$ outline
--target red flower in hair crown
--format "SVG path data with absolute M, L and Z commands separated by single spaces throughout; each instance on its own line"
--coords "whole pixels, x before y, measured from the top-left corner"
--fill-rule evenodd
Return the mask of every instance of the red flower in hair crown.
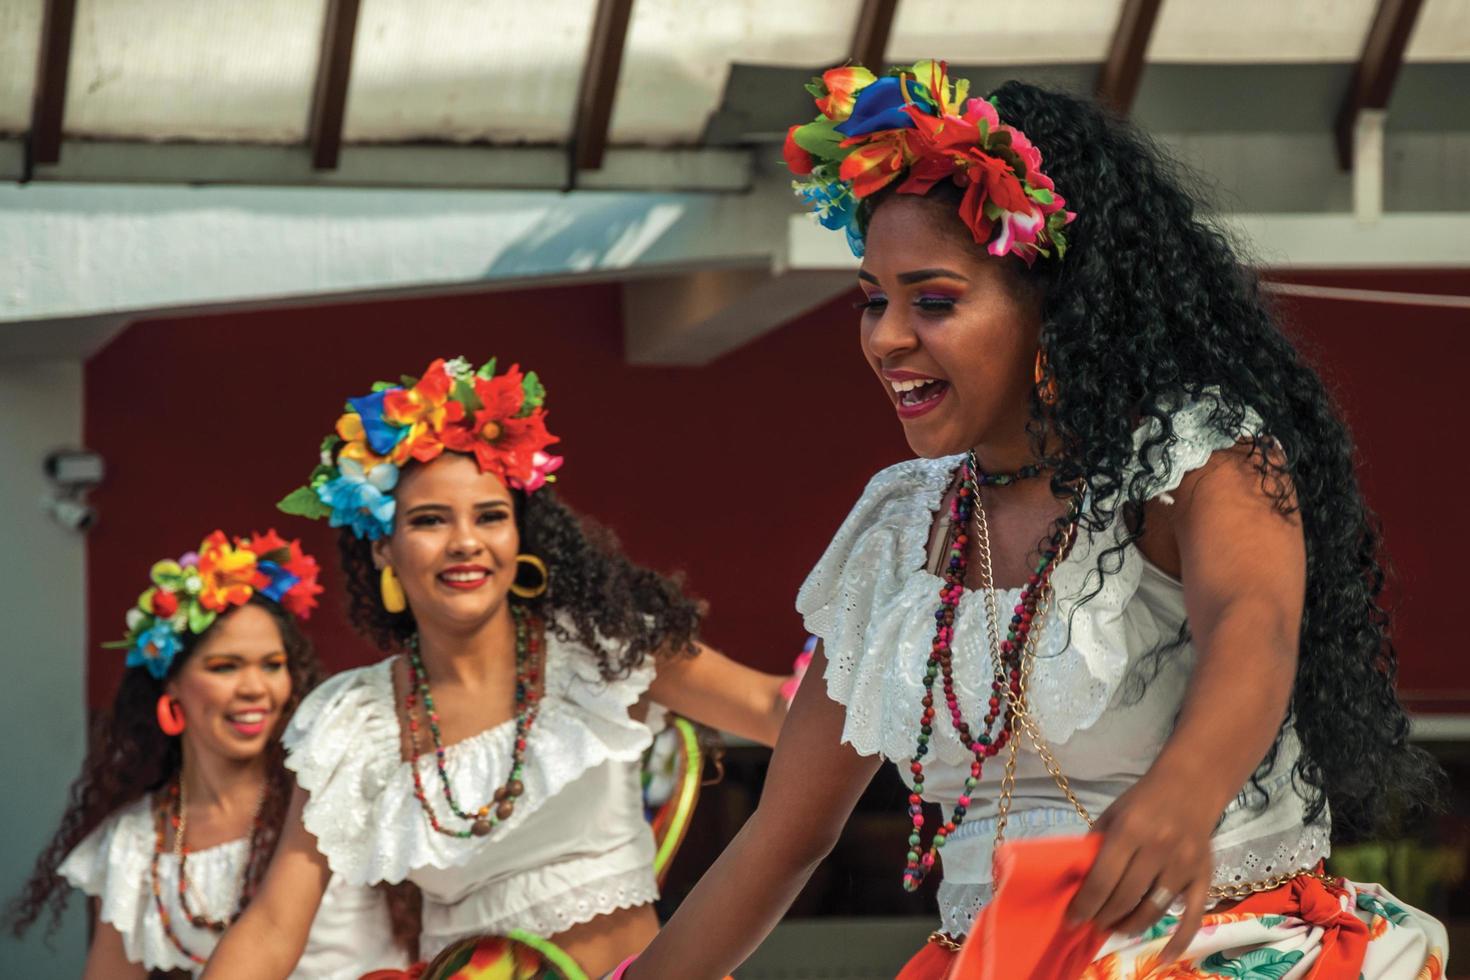
M 994 255 L 1015 254 L 1030 265 L 1039 256 L 1060 258 L 1066 250 L 1065 228 L 1075 216 L 1042 168 L 1041 153 L 1021 131 L 1002 122 L 992 102 L 968 96 L 968 81 L 950 81 L 943 61 L 922 61 L 908 67 L 893 69 L 881 79 L 859 65 L 829 70 L 808 86 L 822 115 L 788 131 L 784 154 L 788 166 L 799 178 L 792 186 L 827 228 L 844 230 L 854 254 L 862 256 L 867 216 L 859 202 L 897 181 L 897 193 L 923 194 L 946 178 L 965 190 L 959 213 L 977 242 Z
M 534 372 L 523 374 L 518 365 L 497 376 L 494 358 L 477 370 L 463 358 L 448 360 L 435 359 L 419 378 L 403 378 L 401 383 L 379 382 L 370 394 L 350 399 L 334 430 L 321 445 L 321 461 L 307 481 L 277 505 L 284 512 L 312 518 L 328 518 L 332 527 L 351 527 L 359 538 L 374 540 L 392 533 L 395 503 L 392 493 L 402 468 L 411 461 L 430 462 L 447 450 L 472 455 L 482 472 L 491 473 L 508 486 L 530 493 L 553 481 L 563 459 L 545 452 L 557 439 L 545 427 L 545 390 Z

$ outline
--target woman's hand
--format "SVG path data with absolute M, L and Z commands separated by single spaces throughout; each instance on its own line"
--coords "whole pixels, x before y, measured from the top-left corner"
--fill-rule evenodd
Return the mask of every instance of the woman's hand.
M 1191 780 L 1155 768 L 1114 802 L 1095 823 L 1094 830 L 1105 839 L 1093 867 L 1071 905 L 1067 916 L 1075 924 L 1090 921 L 1103 932 L 1140 933 L 1159 920 L 1179 899 L 1185 908 L 1172 939 L 1163 951 L 1163 964 L 1181 958 L 1200 926 L 1214 869 L 1211 836 L 1221 814 L 1212 792 L 1198 792 Z

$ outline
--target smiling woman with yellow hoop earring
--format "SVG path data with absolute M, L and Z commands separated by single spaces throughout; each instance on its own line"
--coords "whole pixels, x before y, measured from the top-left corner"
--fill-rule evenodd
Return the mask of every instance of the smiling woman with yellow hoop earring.
M 304 703 L 284 740 L 300 787 L 282 844 L 256 899 L 220 945 L 208 976 L 284 977 L 294 961 L 329 871 L 363 883 L 410 879 L 424 892 L 421 955 L 426 960 L 468 936 L 537 936 L 594 977 L 643 947 L 657 931 L 654 839 L 641 811 L 640 764 L 661 708 L 772 745 L 786 713 L 780 678 L 743 668 L 696 640 L 703 609 L 671 580 L 629 563 L 610 534 L 573 515 L 547 488 L 560 464 L 544 421 L 544 391 L 535 375 L 436 359 L 418 381 L 352 399 L 308 485 L 286 497 L 282 509 L 343 527 L 340 544 L 354 623 L 389 656 L 377 664 L 334 676 Z

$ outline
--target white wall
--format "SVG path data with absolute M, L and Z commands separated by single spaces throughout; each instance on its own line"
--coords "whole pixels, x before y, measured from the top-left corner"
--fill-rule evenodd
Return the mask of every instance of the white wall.
M 58 824 L 69 784 L 79 771 L 85 744 L 85 538 L 57 525 L 42 513 L 38 504 L 47 487 L 42 463 L 49 450 L 80 445 L 82 429 L 82 364 L 73 362 L 0 363 L 0 645 L 0 816 L 0 893 L 7 903 L 23 883 L 35 858 Z M 36 928 L 22 941 L 0 934 L 0 975 L 11 977 L 79 977 L 85 956 L 85 903 L 74 895 L 61 929 L 48 943 Z

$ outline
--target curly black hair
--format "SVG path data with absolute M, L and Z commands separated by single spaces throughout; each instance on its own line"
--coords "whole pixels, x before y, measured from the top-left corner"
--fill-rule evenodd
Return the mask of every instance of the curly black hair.
M 623 555 L 614 533 L 563 504 L 549 486 L 532 493 L 511 490 L 521 552 L 539 557 L 547 566 L 547 589 L 534 599 L 512 598 L 545 617 L 561 639 L 583 646 L 596 658 L 601 675 L 608 680 L 625 677 L 650 655 L 692 655 L 705 605 L 685 595 L 680 575 L 667 577 L 636 565 Z M 339 537 L 339 553 L 347 580 L 348 616 L 355 627 L 385 653 L 405 649 L 418 628 L 410 609 L 396 614 L 384 610 L 370 543 L 344 527 Z
M 33 874 L 10 907 L 6 925 L 19 937 L 49 908 L 48 932 L 57 926 L 72 889 L 56 871 L 72 849 L 120 809 L 145 796 L 159 792 L 176 778 L 182 765 L 181 738 L 164 734 L 156 722 L 156 705 L 168 682 L 175 677 L 210 631 L 186 634 L 165 678 L 157 679 L 141 666 L 126 670 L 110 708 L 101 714 L 92 728 L 82 772 L 71 787 L 69 803 L 56 833 L 38 858 Z M 268 866 L 295 782 L 286 768 L 279 737 L 274 737 L 267 748 L 267 785 L 252 849 L 254 860 L 246 872 L 249 881 L 258 884 Z M 302 698 L 321 680 L 322 672 L 309 640 L 301 631 L 294 617 L 275 602 L 257 594 L 247 601 L 269 613 L 280 630 L 292 691 L 282 711 L 282 728 Z
M 1093 583 L 1118 570 L 1122 552 L 1143 535 L 1149 486 L 1171 465 L 1170 450 L 1177 442 L 1170 410 L 1210 388 L 1218 395 L 1209 425 L 1233 438 L 1252 409 L 1265 423 L 1249 448 L 1264 489 L 1281 513 L 1299 513 L 1305 537 L 1307 578 L 1298 670 L 1286 725 L 1294 725 L 1304 748 L 1293 775 L 1307 796 L 1309 823 L 1330 806 L 1335 839 L 1352 840 L 1391 830 L 1407 815 L 1438 797 L 1441 772 L 1428 754 L 1408 743 L 1409 721 L 1395 693 L 1396 655 L 1380 598 L 1384 583 L 1378 524 L 1357 486 L 1352 439 L 1323 382 L 1281 331 L 1235 245 L 1205 218 L 1201 182 L 1134 127 L 1090 102 L 1013 80 L 991 93 L 1003 121 L 1021 130 L 1041 150 L 1045 170 L 1076 212 L 1064 261 L 1007 262 L 1020 282 L 1040 294 L 1043 322 L 1041 338 L 1059 398 L 1049 406 L 1033 395 L 1030 428 L 1035 450 L 1055 460 L 1052 491 L 1065 498 L 1080 479 L 1093 491 L 1082 525 L 1096 532 L 1124 518 L 1125 540 L 1100 554 Z M 1152 418 L 1160 429 L 1140 450 L 1132 443 L 1135 427 Z M 929 194 L 958 202 L 961 191 L 946 181 Z M 1256 775 L 1271 771 L 1278 751 L 1274 746 Z M 865 219 L 892 194 L 871 197 Z

